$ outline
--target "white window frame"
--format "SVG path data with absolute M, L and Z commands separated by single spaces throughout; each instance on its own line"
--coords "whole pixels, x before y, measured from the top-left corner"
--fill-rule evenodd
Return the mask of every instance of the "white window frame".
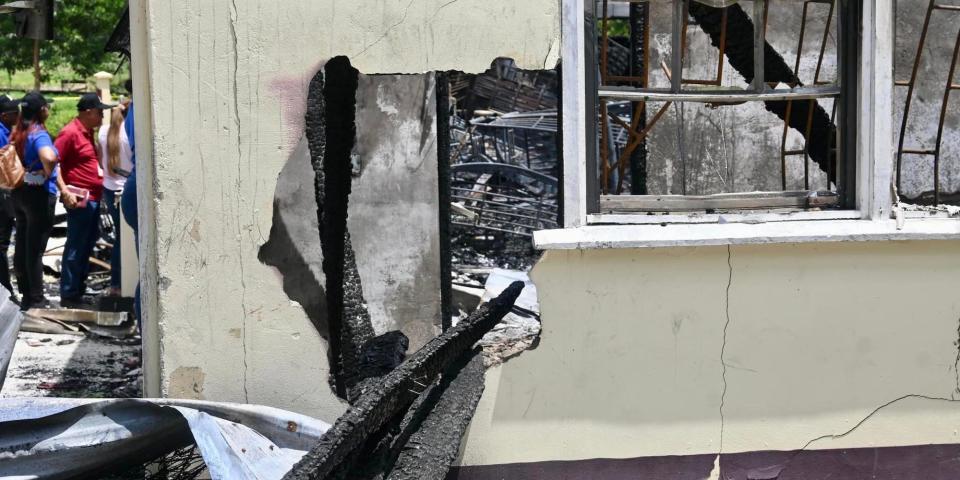
M 588 214 L 588 182 L 593 181 L 587 171 L 587 150 L 590 146 L 585 120 L 587 110 L 586 69 L 591 60 L 586 59 L 584 18 L 585 0 L 562 0 L 561 23 L 563 105 L 563 158 L 562 201 L 564 216 L 562 229 L 534 232 L 534 245 L 542 249 L 559 249 L 736 244 L 821 241 L 941 239 L 960 239 L 960 220 L 949 218 L 905 218 L 897 209 L 893 193 L 894 150 L 892 97 L 894 92 L 893 65 L 895 15 L 894 0 L 863 0 L 861 50 L 857 87 L 856 209 L 843 211 L 807 211 L 784 214 L 758 213 L 719 214 L 635 215 Z

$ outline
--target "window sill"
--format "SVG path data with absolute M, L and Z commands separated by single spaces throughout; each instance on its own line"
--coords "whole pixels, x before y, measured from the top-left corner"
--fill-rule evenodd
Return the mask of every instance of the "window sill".
M 596 225 L 567 229 L 535 231 L 533 241 L 536 248 L 546 250 L 668 247 L 790 243 L 874 241 L 919 240 L 960 240 L 960 218 L 925 218 L 921 219 L 907 219 L 899 227 L 896 220 L 835 220 L 775 222 L 757 224 L 741 223 L 711 224 L 625 225 Z

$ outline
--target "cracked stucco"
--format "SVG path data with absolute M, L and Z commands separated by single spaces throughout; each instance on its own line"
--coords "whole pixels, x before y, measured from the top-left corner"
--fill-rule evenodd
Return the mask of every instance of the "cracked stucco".
M 954 293 L 960 261 L 960 242 L 874 242 L 858 243 L 565 251 L 548 251 L 532 273 L 541 299 L 543 334 L 539 348 L 489 372 L 484 396 L 465 443 L 464 466 L 538 461 L 734 453 L 750 451 L 819 449 L 959 443 L 954 426 L 960 421 L 960 406 L 955 403 L 959 301 Z
M 160 383 L 147 389 L 155 394 L 170 393 L 172 374 L 177 368 L 199 366 L 204 370 L 204 398 L 267 404 L 331 420 L 345 409 L 328 391 L 325 345 L 299 305 L 285 297 L 277 272 L 257 261 L 257 252 L 270 232 L 273 194 L 279 173 L 301 138 L 309 81 L 326 59 L 345 54 L 362 73 L 416 73 L 439 70 L 484 71 L 496 56 L 514 57 L 524 69 L 556 63 L 559 38 L 559 11 L 557 1 L 495 2 L 480 0 L 389 0 L 378 2 L 315 1 L 278 3 L 261 0 L 165 1 L 131 0 L 132 24 L 146 26 L 135 35 L 133 46 L 139 53 L 132 64 L 139 85 L 150 85 L 150 95 L 138 94 L 138 125 L 153 126 L 138 143 L 144 172 L 154 177 L 141 202 L 144 225 L 156 225 L 155 234 L 144 241 L 144 290 L 154 292 L 159 278 L 168 278 L 168 288 L 145 300 L 150 328 L 160 331 L 147 337 L 147 374 Z

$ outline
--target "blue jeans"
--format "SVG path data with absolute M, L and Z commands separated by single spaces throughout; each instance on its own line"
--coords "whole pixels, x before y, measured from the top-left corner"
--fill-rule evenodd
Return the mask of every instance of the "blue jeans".
M 99 236 L 99 212 L 100 202 L 90 200 L 85 207 L 67 209 L 67 236 L 61 263 L 60 296 L 64 299 L 76 299 L 82 296 L 86 289 L 86 281 L 89 273 L 90 265 L 89 259 L 92 254 Z
M 110 287 L 118 290 L 121 286 L 121 236 L 120 229 L 121 225 L 120 214 L 120 209 L 117 203 L 118 197 L 116 191 L 105 189 L 103 191 L 103 201 L 106 205 L 114 226 L 114 238 L 110 261 L 111 267 L 111 272 Z
M 137 190 L 135 173 L 132 173 L 127 179 L 125 183 L 121 198 L 121 209 L 124 219 L 131 227 L 134 233 L 135 247 L 139 257 L 138 213 L 137 202 Z M 135 294 L 135 314 L 139 327 L 141 324 L 141 303 L 140 282 L 138 281 Z

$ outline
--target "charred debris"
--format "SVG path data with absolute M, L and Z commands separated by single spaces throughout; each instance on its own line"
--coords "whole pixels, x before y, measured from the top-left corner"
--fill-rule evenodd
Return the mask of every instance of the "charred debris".
M 308 105 L 307 132 L 315 178 L 317 208 L 326 282 L 327 326 L 329 331 L 331 384 L 335 392 L 352 406 L 284 478 L 422 478 L 425 470 L 433 472 L 432 478 L 443 478 L 459 449 L 459 440 L 468 425 L 483 388 L 483 367 L 474 345 L 510 311 L 525 284 L 517 282 L 408 357 L 406 353 L 410 340 L 398 330 L 375 336 L 365 301 L 347 224 L 351 177 L 351 148 L 356 132 L 354 121 L 358 72 L 345 57 L 333 58 L 313 80 Z M 407 449 L 410 443 L 431 448 Z

